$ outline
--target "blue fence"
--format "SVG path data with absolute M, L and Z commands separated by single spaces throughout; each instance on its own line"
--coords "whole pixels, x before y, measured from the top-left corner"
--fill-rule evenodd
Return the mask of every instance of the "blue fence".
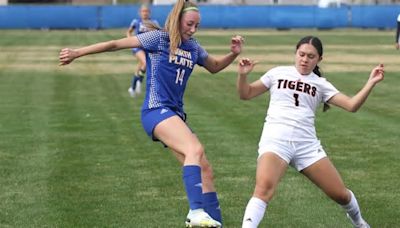
M 215 5 L 200 5 L 201 17 L 201 28 L 279 28 L 283 29 L 296 28 L 323 28 L 323 29 L 352 27 L 359 28 L 376 28 L 380 29 L 393 28 L 396 26 L 396 19 L 400 11 L 400 6 L 396 5 L 365 6 L 359 5 L 349 6 L 338 8 L 319 8 L 316 6 L 237 6 Z M 95 6 L 53 6 L 49 5 L 39 6 L 23 6 L 19 5 L 15 6 L 0 6 L 0 29 L 93 29 L 126 28 L 134 17 L 138 17 L 139 5 Z M 152 6 L 152 18 L 157 20 L 163 25 L 172 6 L 166 6 Z

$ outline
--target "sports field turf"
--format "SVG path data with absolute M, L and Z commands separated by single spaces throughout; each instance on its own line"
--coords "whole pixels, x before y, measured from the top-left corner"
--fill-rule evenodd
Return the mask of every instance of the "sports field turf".
M 124 30 L 78 31 L 1 30 L 0 43 L 0 227 L 183 227 L 188 207 L 183 188 L 179 164 L 161 144 L 152 142 L 143 131 L 140 122 L 141 97 L 132 100 L 127 91 L 135 66 L 130 50 L 87 56 L 63 67 L 58 67 L 58 51 L 64 47 L 75 47 L 124 36 Z M 400 74 L 399 53 L 394 47 L 394 31 L 358 30 L 295 30 L 287 31 L 265 30 L 202 30 L 195 36 L 212 55 L 223 55 L 229 50 L 230 36 L 241 33 L 246 39 L 245 50 L 242 55 L 260 61 L 250 79 L 255 80 L 271 67 L 283 64 L 293 64 L 295 43 L 304 35 L 319 35 L 325 46 L 324 59 L 321 65 L 326 77 L 343 92 L 352 96 L 362 87 L 372 68 L 382 61 L 386 67 L 385 80 L 375 88 L 370 97 L 358 113 L 349 113 L 334 107 L 326 113 L 318 112 L 316 124 L 318 133 L 323 145 L 348 186 L 357 196 L 364 216 L 373 227 L 398 227 L 400 202 L 400 105 L 399 96 Z M 236 92 L 236 62 L 221 73 L 211 75 L 198 67 L 190 80 L 185 97 L 185 109 L 188 115 L 188 122 L 205 146 L 208 158 L 213 166 L 226 228 L 240 228 L 243 211 L 253 191 L 258 141 L 266 111 L 268 94 L 250 101 L 240 101 Z M 351 227 L 341 208 L 329 199 L 304 177 L 290 168 L 279 186 L 261 227 L 330 227 L 334 228 Z

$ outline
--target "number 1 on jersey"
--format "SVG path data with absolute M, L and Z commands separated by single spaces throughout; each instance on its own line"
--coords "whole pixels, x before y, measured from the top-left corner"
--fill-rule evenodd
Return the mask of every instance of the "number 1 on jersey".
M 299 102 L 298 97 L 299 99 L 299 94 L 295 93 L 294 92 L 293 96 L 295 100 L 295 106 L 299 106 Z
M 176 84 L 180 83 L 178 84 L 182 85 L 185 72 L 185 70 L 183 69 L 178 68 L 176 71 L 177 71 L 176 78 L 175 84 L 176 82 Z

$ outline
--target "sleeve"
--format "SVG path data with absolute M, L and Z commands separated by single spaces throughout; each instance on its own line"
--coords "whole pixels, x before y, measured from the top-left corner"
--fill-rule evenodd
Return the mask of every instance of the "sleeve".
M 153 20 L 153 23 L 158 26 L 160 27 L 160 25 L 157 20 Z
M 133 19 L 131 22 L 129 27 L 135 29 L 133 28 L 137 27 L 138 20 L 137 19 Z
M 261 82 L 266 86 L 266 88 L 270 89 L 272 86 L 273 77 L 275 70 L 275 68 L 272 69 L 268 71 L 263 75 L 260 78 Z
M 328 81 L 324 78 L 323 80 L 324 80 L 322 92 L 322 101 L 325 102 L 326 102 L 335 95 L 339 93 L 339 91 Z
M 158 30 L 153 30 L 153 31 L 142 33 L 137 35 L 137 37 L 142 45 L 143 49 L 147 51 L 157 51 L 160 43 L 161 43 L 161 32 Z
M 207 58 L 209 54 L 208 53 L 202 46 L 198 45 L 198 59 L 197 64 L 201 66 L 204 66 L 205 62 L 205 61 Z

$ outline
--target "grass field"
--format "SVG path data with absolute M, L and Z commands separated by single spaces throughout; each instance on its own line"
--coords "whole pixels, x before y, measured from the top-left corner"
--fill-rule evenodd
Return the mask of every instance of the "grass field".
M 0 42 L 0 227 L 182 227 L 188 207 L 181 179 L 180 167 L 168 150 L 158 143 L 153 143 L 145 134 L 140 123 L 140 110 L 142 99 L 132 99 L 127 92 L 135 63 L 129 50 L 90 56 L 80 59 L 68 66 L 58 67 L 58 51 L 64 47 L 76 47 L 123 36 L 123 30 L 89 31 L 61 31 L 1 30 Z M 305 34 L 319 35 L 325 46 L 324 59 L 321 66 L 327 78 L 342 92 L 353 96 L 367 80 L 370 70 L 382 61 L 386 66 L 385 80 L 377 86 L 361 110 L 356 114 L 333 108 L 327 113 L 319 112 L 316 124 L 319 136 L 326 150 L 349 188 L 356 193 L 364 216 L 373 227 L 398 227 L 400 202 L 400 136 L 400 106 L 399 97 L 400 73 L 399 54 L 394 47 L 394 32 L 369 30 L 334 30 L 328 31 L 306 30 L 277 31 L 273 30 L 203 30 L 195 36 L 211 54 L 218 55 L 226 53 L 231 35 L 238 34 L 245 36 L 246 46 L 243 55 L 261 61 L 250 78 L 256 79 L 272 66 L 283 64 L 293 64 L 295 42 Z M 240 101 L 235 89 L 236 64 L 213 76 L 198 67 L 189 83 L 185 98 L 185 106 L 190 126 L 197 134 L 206 148 L 208 158 L 213 165 L 226 228 L 240 228 L 244 209 L 253 191 L 258 141 L 266 111 L 268 95 L 249 101 Z M 330 227 L 334 228 L 351 227 L 341 208 L 329 199 L 306 179 L 290 168 L 279 187 L 261 227 Z

